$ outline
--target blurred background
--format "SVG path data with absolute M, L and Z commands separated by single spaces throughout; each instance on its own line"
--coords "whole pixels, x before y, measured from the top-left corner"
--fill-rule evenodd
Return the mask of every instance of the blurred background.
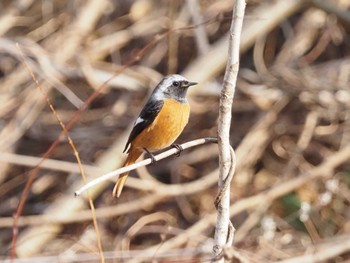
M 99 234 L 95 230 L 86 193 L 75 199 L 74 192 L 84 184 L 74 152 L 66 137 L 60 136 L 62 128 L 47 104 L 47 97 L 68 129 L 69 133 L 83 164 L 88 181 L 121 166 L 126 156 L 122 152 L 131 128 L 149 93 L 165 74 L 179 73 L 200 84 L 190 90 L 191 118 L 177 143 L 181 143 L 198 138 L 216 136 L 219 99 L 227 57 L 228 33 L 232 16 L 232 1 L 196 0 L 139 0 L 135 1 L 97 0 L 80 1 L 52 0 L 2 0 L 0 4 L 0 199 L 0 259 L 9 260 L 11 253 L 25 262 L 99 262 L 97 235 L 100 239 L 107 262 L 210 262 L 216 215 L 214 201 L 217 194 L 218 162 L 217 144 L 206 144 L 183 152 L 180 157 L 172 157 L 132 172 L 119 200 L 112 197 L 113 181 L 105 182 L 94 187 L 89 191 L 94 200 Z M 237 167 L 231 190 L 231 219 L 236 229 L 234 249 L 228 247 L 223 256 L 232 262 L 348 262 L 350 258 L 350 49 L 350 0 L 248 0 L 241 44 L 241 62 L 232 115 L 231 141 L 237 156 Z M 45 98 L 27 68 L 35 75 L 45 93 Z M 17 243 L 11 251 L 14 231 Z M 18 230 L 13 226 L 16 210 Z M 17 210 L 22 197 L 23 209 Z M 23 196 L 26 183 L 29 194 Z

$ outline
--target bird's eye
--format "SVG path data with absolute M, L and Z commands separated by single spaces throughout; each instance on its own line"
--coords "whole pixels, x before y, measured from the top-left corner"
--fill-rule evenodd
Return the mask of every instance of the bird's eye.
M 180 83 L 178 81 L 174 81 L 173 84 L 173 86 L 178 87 L 180 86 Z

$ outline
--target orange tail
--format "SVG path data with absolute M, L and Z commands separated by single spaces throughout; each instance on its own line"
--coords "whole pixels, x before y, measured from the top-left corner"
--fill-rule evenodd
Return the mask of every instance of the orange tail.
M 128 176 L 128 172 L 121 174 L 118 179 L 113 190 L 113 196 L 115 197 L 119 197 L 121 193 Z M 135 163 L 142 153 L 142 151 L 136 148 L 134 148 L 131 146 L 128 157 L 127 158 L 123 166 L 124 167 L 132 164 Z

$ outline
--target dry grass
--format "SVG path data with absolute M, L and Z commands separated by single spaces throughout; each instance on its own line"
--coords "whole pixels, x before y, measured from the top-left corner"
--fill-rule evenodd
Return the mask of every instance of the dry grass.
M 89 180 L 120 167 L 125 157 L 122 153 L 130 128 L 148 93 L 164 74 L 178 72 L 201 84 L 190 93 L 191 120 L 178 142 L 215 136 L 218 113 L 218 100 L 227 54 L 227 34 L 231 20 L 231 1 L 153 1 L 149 0 L 127 1 L 18 1 L 0 2 L 0 198 L 0 251 L 1 259 L 10 259 L 13 236 L 13 214 L 19 215 L 17 241 L 12 252 L 24 262 L 99 262 L 98 247 L 90 209 L 86 197 L 74 198 L 74 192 L 83 184 L 75 156 L 56 119 L 22 61 L 16 43 L 20 45 L 26 61 L 50 99 L 53 106 L 68 129 Z M 231 217 L 236 230 L 234 250 L 228 248 L 223 256 L 236 262 L 344 262 L 349 260 L 350 242 L 350 190 L 350 59 L 349 16 L 350 0 L 329 0 L 331 7 L 319 1 L 286 0 L 270 1 L 248 1 L 241 46 L 242 58 L 233 111 L 231 138 L 237 157 L 237 168 L 232 188 Z M 216 216 L 214 203 L 217 192 L 218 162 L 217 145 L 207 144 L 184 152 L 179 158 L 166 159 L 132 174 L 120 199 L 112 198 L 113 183 L 102 183 L 91 189 L 103 249 L 107 262 L 131 261 L 178 262 L 209 262 Z M 22 196 L 23 212 L 17 209 Z M 23 195 L 27 183 L 28 195 Z

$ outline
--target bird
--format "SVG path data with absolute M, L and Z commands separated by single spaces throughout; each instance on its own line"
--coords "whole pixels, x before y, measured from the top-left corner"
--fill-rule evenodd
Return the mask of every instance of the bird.
M 153 161 L 155 161 L 154 157 L 151 153 L 156 151 L 161 150 L 172 145 L 181 151 L 181 147 L 173 144 L 188 123 L 190 112 L 190 107 L 186 96 L 188 88 L 199 83 L 189 81 L 184 77 L 177 74 L 172 74 L 164 77 L 154 89 L 135 122 L 126 144 L 124 150 L 128 155 L 123 167 L 130 165 L 136 162 L 139 157 L 145 152 L 149 153 Z M 118 197 L 120 196 L 128 175 L 128 171 L 120 175 L 113 190 L 113 196 Z

